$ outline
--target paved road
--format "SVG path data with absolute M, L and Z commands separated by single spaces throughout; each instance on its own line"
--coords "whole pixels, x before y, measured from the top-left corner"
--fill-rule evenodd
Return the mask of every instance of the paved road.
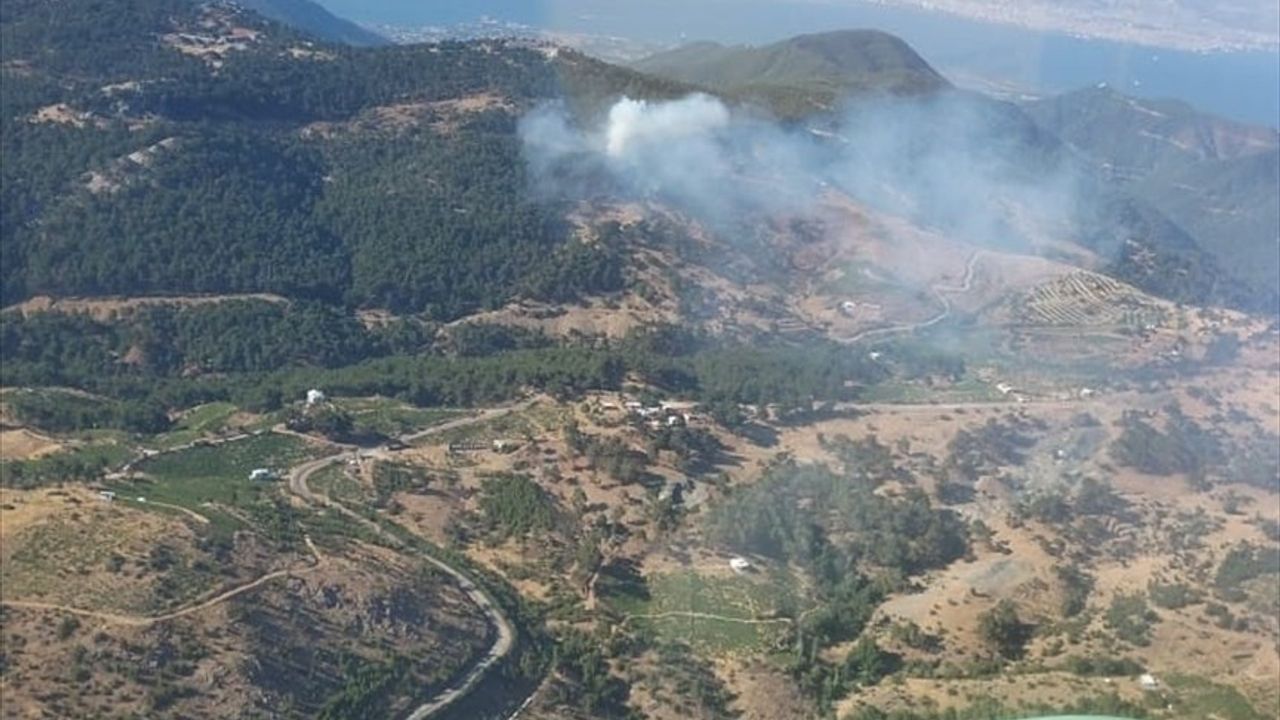
M 514 647 L 515 629 L 491 597 L 460 570 L 428 554 L 425 559 L 435 567 L 452 577 L 467 596 L 484 614 L 495 631 L 493 644 L 465 675 L 419 706 L 408 716 L 408 720 L 424 720 L 467 694 L 494 664 L 508 655 Z M 307 572 L 323 565 L 325 561 L 309 537 L 303 538 L 315 557 L 315 564 L 307 568 L 274 571 L 194 605 L 157 616 L 134 616 L 88 610 L 52 603 L 12 600 L 0 601 L 0 605 L 18 608 L 55 611 L 131 626 L 147 626 L 171 620 L 208 609 L 278 578 Z M 340 445 L 338 452 L 293 466 L 288 475 L 288 489 L 307 502 L 331 508 L 367 526 L 380 535 L 394 539 L 381 525 L 330 498 L 313 493 L 308 485 L 309 478 L 320 470 L 334 463 L 358 456 L 354 446 Z M 399 440 L 406 443 L 431 435 L 495 419 L 531 407 L 537 399 L 531 399 L 509 406 L 487 409 L 475 414 L 436 425 L 421 431 L 401 436 Z M 198 441 L 162 450 L 144 450 L 141 456 L 128 463 L 119 475 L 126 473 L 140 460 L 169 452 L 174 452 L 198 445 L 215 445 L 246 438 L 248 433 L 207 441 Z M 208 522 L 206 518 L 186 508 L 164 504 L 189 514 L 199 521 Z
M 424 720 L 466 695 L 477 685 L 491 667 L 510 653 L 514 646 L 515 630 L 498 606 L 486 592 L 458 569 L 430 555 L 424 555 L 427 561 L 453 579 L 468 597 L 486 616 L 489 623 L 495 630 L 494 642 L 465 675 L 416 708 L 406 720 Z M 291 469 L 287 480 L 290 491 L 308 502 L 329 507 L 370 528 L 379 535 L 391 537 L 382 526 L 331 498 L 315 494 L 308 486 L 308 481 L 315 473 L 333 463 L 356 457 L 358 452 L 347 449 L 335 454 L 300 464 Z M 439 424 L 418 432 L 402 436 L 398 439 L 405 443 L 431 435 L 491 420 L 527 408 L 536 401 L 531 399 L 514 405 L 485 410 L 471 416 Z

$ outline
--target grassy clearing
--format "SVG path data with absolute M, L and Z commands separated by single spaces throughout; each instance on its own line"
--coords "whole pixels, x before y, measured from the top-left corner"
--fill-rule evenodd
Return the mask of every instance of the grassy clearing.
M 225 428 L 227 422 L 238 409 L 232 403 L 216 402 L 194 407 L 184 413 L 177 421 L 171 431 L 153 437 L 148 444 L 153 447 L 162 448 L 170 448 L 190 443 L 208 435 L 214 434 Z
M 454 442 L 477 442 L 486 443 L 499 439 L 518 439 L 538 435 L 547 431 L 561 428 L 571 418 L 572 410 L 554 405 L 536 405 L 528 409 L 429 436 L 421 441 L 422 444 L 439 445 Z
M 327 495 L 344 504 L 357 503 L 366 503 L 369 499 L 367 490 L 357 479 L 352 477 L 346 464 L 340 462 L 328 465 L 312 475 L 308 483 L 312 490 L 320 494 Z
M 1234 688 L 1214 683 L 1202 677 L 1189 675 L 1172 675 L 1162 680 L 1175 696 L 1174 707 L 1177 717 L 1194 718 L 1215 718 L 1219 720 L 1263 720 L 1263 715 L 1259 714 L 1242 694 Z
M 251 507 L 268 495 L 277 492 L 280 481 L 251 481 L 248 474 L 254 469 L 262 467 L 275 470 L 282 477 L 292 465 L 325 454 L 323 448 L 293 436 L 268 433 L 218 445 L 198 446 L 157 456 L 140 463 L 136 468 L 146 477 L 112 487 L 127 498 L 146 497 L 149 502 L 163 502 L 191 509 L 217 523 L 240 524 L 235 518 L 203 506 L 207 503 L 216 503 L 234 507 Z
M 46 601 L 91 609 L 129 613 L 152 613 L 180 606 L 217 587 L 221 581 L 210 559 L 190 543 L 191 537 L 180 522 L 136 513 L 121 505 L 101 503 L 95 499 L 75 510 L 60 512 L 16 531 L 6 542 L 1 590 L 5 598 Z
M 794 580 L 782 573 L 768 573 L 728 576 L 707 576 L 689 570 L 649 577 L 647 599 L 634 594 L 612 594 L 606 589 L 606 599 L 615 610 L 629 616 L 638 627 L 648 627 L 664 640 L 686 642 L 698 650 L 712 654 L 766 651 L 776 646 L 790 625 L 783 618 L 794 618 L 801 603 L 794 590 Z M 772 621 L 764 623 L 736 622 L 735 620 Z M 683 613 L 694 613 L 713 617 L 698 617 Z
M 339 408 L 351 414 L 357 429 L 392 437 L 424 429 L 463 415 L 464 411 L 443 409 L 419 408 L 386 397 L 370 397 L 368 398 L 338 398 L 333 401 Z
M 845 264 L 839 276 L 824 281 L 819 288 L 822 293 L 834 295 L 857 295 L 876 292 L 884 292 L 901 291 L 901 286 L 877 275 L 874 266 L 868 263 L 858 262 Z
M 135 455 L 135 449 L 129 445 L 113 442 L 99 442 L 94 444 L 71 447 L 36 459 L 22 460 L 0 460 L 0 485 L 7 487 L 35 487 L 66 482 L 83 482 L 95 480 L 106 472 L 122 466 Z
M 920 383 L 908 382 L 888 382 L 867 387 L 859 399 L 863 402 L 874 403 L 893 403 L 914 404 L 930 402 L 943 403 L 966 402 L 992 402 L 1010 399 L 998 392 L 994 386 L 974 378 L 965 378 L 945 388 L 930 387 Z

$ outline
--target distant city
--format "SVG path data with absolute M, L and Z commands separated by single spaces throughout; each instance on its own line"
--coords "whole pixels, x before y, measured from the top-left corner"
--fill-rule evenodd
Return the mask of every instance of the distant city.
M 1075 0 L 1068 2 L 1053 0 L 865 0 L 877 4 L 945 12 L 973 19 L 1089 38 L 1200 52 L 1280 49 L 1280 10 L 1274 0 L 1215 2 L 1203 0 L 1176 0 L 1156 4 L 1147 0 Z
M 609 35 L 568 32 L 544 29 L 517 22 L 482 16 L 479 20 L 446 25 L 424 25 L 410 26 L 389 24 L 367 23 L 363 26 L 399 44 L 494 38 L 517 38 L 542 40 L 573 48 L 598 58 L 613 62 L 630 62 L 673 47 L 672 43 L 663 43 Z

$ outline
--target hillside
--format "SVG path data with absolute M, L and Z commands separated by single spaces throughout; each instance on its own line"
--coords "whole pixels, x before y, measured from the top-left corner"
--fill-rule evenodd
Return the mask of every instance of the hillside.
M 1205 114 L 1180 101 L 1131 98 L 1109 88 L 1091 88 L 1027 103 L 1022 106 L 1037 123 L 1093 159 L 1107 163 L 1110 175 L 1124 181 L 1139 181 L 1153 174 L 1177 171 L 1197 162 L 1212 160 L 1229 160 L 1270 151 L 1280 147 L 1280 133 L 1273 129 L 1250 126 Z
M 4 302 L 39 294 L 69 295 L 260 292 L 449 317 L 504 301 L 519 290 L 568 296 L 587 288 L 558 253 L 570 235 L 551 210 L 528 201 L 514 129 L 516 115 L 539 99 L 570 97 L 585 113 L 613 94 L 671 96 L 679 87 L 566 52 L 555 56 L 522 44 L 457 44 L 369 49 L 324 45 L 229 5 L 140 0 L 87 7 L 73 19 L 52 20 L 47 3 L 8 3 L 3 20 Z M 405 277 L 380 258 L 411 258 L 412 277 Z M 384 193 L 392 183 L 412 196 Z M 584 255 L 579 265 L 605 261 Z M 388 212 L 380 203 L 410 211 Z
M 1274 289 L 1280 268 L 1276 229 L 1280 211 L 1280 133 L 1270 128 L 1249 126 L 1201 113 L 1181 102 L 1142 100 L 1128 97 L 1109 89 L 1088 89 L 1026 104 L 1027 113 L 1043 128 L 1064 140 L 1103 176 L 1123 186 L 1179 225 L 1226 271 L 1246 283 L 1250 292 L 1265 298 L 1259 308 L 1276 308 Z
M 1085 713 L 1165 720 L 1264 720 L 1280 710 L 1280 596 L 1278 341 L 1274 316 L 1245 312 L 1268 301 L 1194 236 L 1200 215 L 1162 212 L 1148 197 L 1203 187 L 1227 214 L 1259 198 L 1274 153 L 1221 155 L 1123 184 L 1018 106 L 950 88 L 906 45 L 877 33 L 833 33 L 782 43 L 727 88 L 711 78 L 658 77 L 543 43 L 496 40 L 368 47 L 330 42 L 232 3 L 173 0 L 15 0 L 0 5 L 0 688 L 4 717 L 530 720 L 933 720 Z
M 631 65 L 641 71 L 745 97 L 762 99 L 791 111 L 801 108 L 828 108 L 838 96 L 858 92 L 884 92 L 903 95 L 931 92 L 947 87 L 948 83 L 911 48 L 898 38 L 881 32 L 865 30 L 852 30 L 799 36 L 764 46 L 725 46 L 708 42 L 695 43 L 651 56 Z
M 389 40 L 350 21 L 335 16 L 319 4 L 309 0 L 248 0 L 244 6 L 270 19 L 290 26 L 324 41 L 360 46 L 376 46 L 390 44 Z

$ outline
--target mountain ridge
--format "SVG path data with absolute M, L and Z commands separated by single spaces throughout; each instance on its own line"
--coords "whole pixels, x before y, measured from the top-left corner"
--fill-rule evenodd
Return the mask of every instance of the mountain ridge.
M 353 22 L 332 13 L 314 0 L 235 0 L 246 7 L 268 18 L 288 25 L 322 40 L 357 46 L 376 46 L 392 44 L 390 40 Z
M 652 74 L 708 87 L 731 95 L 800 105 L 792 113 L 806 108 L 829 108 L 836 97 L 850 93 L 877 92 L 899 95 L 923 94 L 950 87 L 950 83 L 938 73 L 909 45 L 895 36 L 877 30 L 842 30 L 802 35 L 762 46 L 726 46 L 711 42 L 693 43 L 631 63 L 631 67 Z M 797 93 L 809 93 L 812 97 L 807 101 L 796 98 Z

